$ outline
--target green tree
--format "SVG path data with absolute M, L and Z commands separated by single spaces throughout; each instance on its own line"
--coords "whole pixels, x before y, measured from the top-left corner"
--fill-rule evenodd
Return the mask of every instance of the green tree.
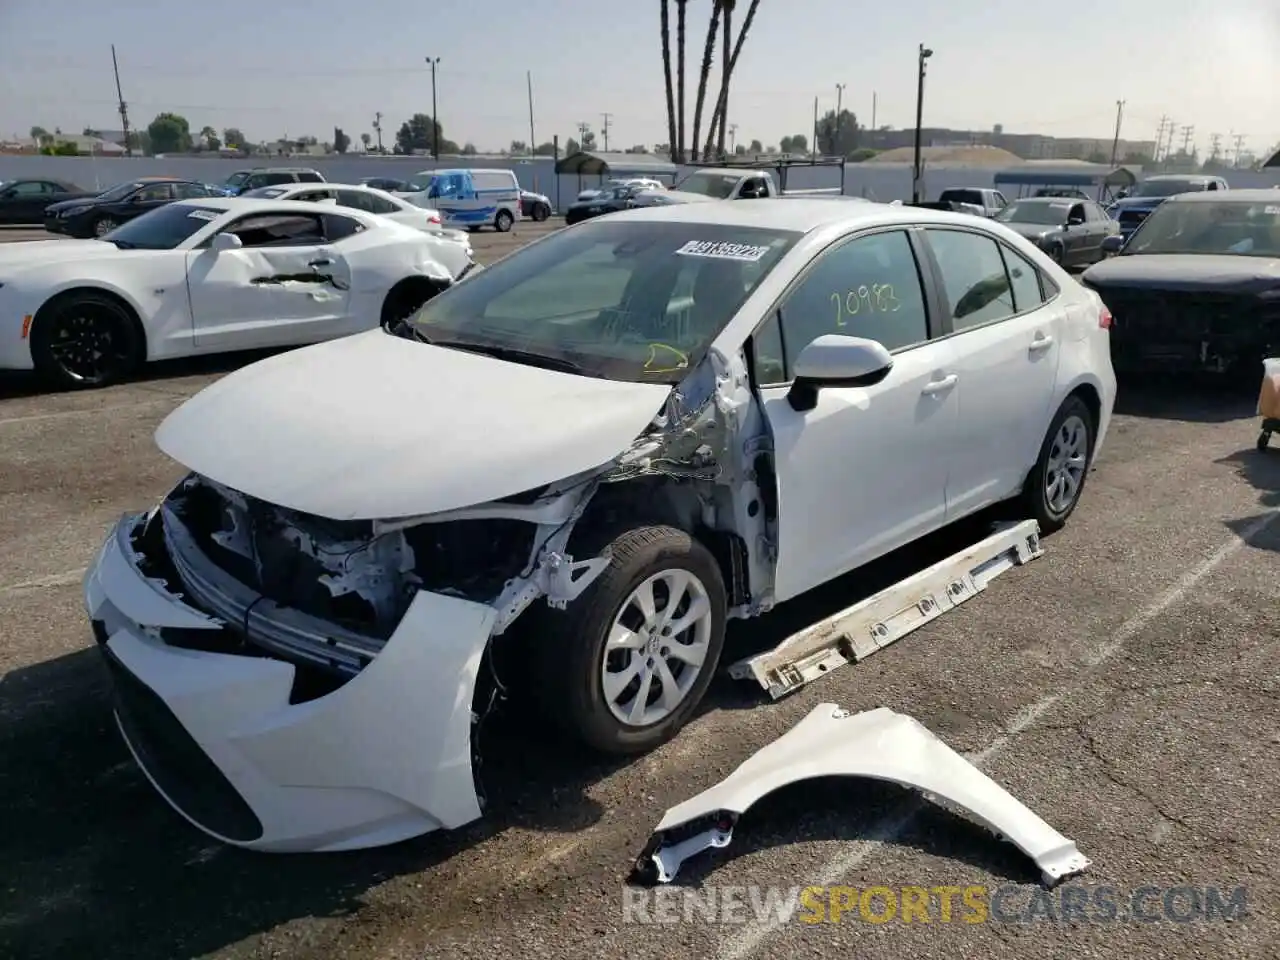
M 232 127 L 226 128 L 222 131 L 222 142 L 224 146 L 230 149 L 241 150 L 246 150 L 249 145 L 245 136 L 239 128 Z
M 661 0 L 660 15 L 661 49 L 663 63 L 669 142 L 673 144 L 678 142 L 676 97 L 673 79 L 670 34 L 670 0 Z M 683 71 L 683 61 L 679 66 Z M 672 155 L 671 160 L 677 159 Z
M 808 141 L 806 136 L 802 134 L 785 136 L 781 139 L 778 149 L 783 153 L 803 153 L 808 152 Z
M 555 146 L 553 142 L 548 141 L 537 146 L 534 150 L 534 156 L 554 156 L 555 150 Z
M 528 146 L 523 140 L 514 140 L 510 142 L 509 153 L 514 156 L 524 155 L 529 152 Z
M 85 127 L 82 132 L 82 136 L 99 138 L 101 135 L 100 131 L 90 127 Z
M 859 163 L 863 162 L 877 155 L 879 151 L 869 148 L 859 148 L 852 151 L 847 157 L 850 162 Z
M 417 113 L 403 123 L 396 134 L 395 151 L 400 154 L 410 154 L 416 151 L 432 152 L 438 136 L 440 154 L 456 154 L 460 152 L 459 145 L 446 139 L 442 126 L 427 114 Z
M 761 141 L 757 139 L 752 139 L 747 149 L 748 153 L 755 155 L 763 154 L 765 149 Z
M 819 121 L 817 129 L 817 148 L 823 155 L 837 157 L 846 157 L 856 150 L 859 144 L 859 129 L 856 115 L 847 110 L 841 110 L 838 122 L 835 111 L 830 109 Z
M 579 152 L 583 149 L 575 138 L 570 137 L 566 142 L 565 147 L 565 155 L 570 156 Z
M 348 150 L 351 144 L 351 138 L 339 127 L 335 127 L 332 145 L 335 152 L 339 154 L 345 154 Z
M 30 127 L 30 138 L 38 142 L 49 136 L 49 132 L 44 128 L 38 125 Z
M 594 150 L 596 146 L 596 137 L 594 131 L 588 130 L 583 134 L 582 149 L 587 151 Z
M 190 150 L 192 143 L 190 126 L 186 118 L 172 112 L 162 112 L 156 116 L 146 129 L 154 152 L 159 153 L 181 152 Z
M 713 0 L 713 7 L 706 36 L 698 86 L 696 96 L 692 132 L 690 143 L 690 159 L 696 162 L 699 158 L 699 140 L 701 132 L 702 117 L 718 33 L 723 0 Z
M 205 125 L 201 130 L 199 135 L 200 143 L 200 149 L 215 152 L 220 150 L 222 144 L 215 128 L 209 125 Z
M 368 152 L 370 148 L 372 140 L 372 136 L 367 132 L 362 132 L 360 138 L 365 152 Z
M 477 155 L 478 151 L 477 147 L 470 141 L 463 145 L 460 151 L 461 154 L 467 156 L 473 156 Z

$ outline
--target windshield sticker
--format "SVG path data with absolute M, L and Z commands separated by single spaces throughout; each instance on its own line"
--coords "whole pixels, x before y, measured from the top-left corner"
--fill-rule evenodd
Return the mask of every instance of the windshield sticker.
M 676 251 L 676 255 L 733 260 L 747 262 L 759 262 L 769 251 L 771 247 L 765 246 L 709 241 L 689 241 Z
M 216 219 L 221 215 L 217 211 L 198 209 L 188 213 L 188 218 L 206 221 L 212 221 Z
M 1264 209 L 1264 215 L 1275 216 L 1280 215 L 1280 206 L 1266 206 Z

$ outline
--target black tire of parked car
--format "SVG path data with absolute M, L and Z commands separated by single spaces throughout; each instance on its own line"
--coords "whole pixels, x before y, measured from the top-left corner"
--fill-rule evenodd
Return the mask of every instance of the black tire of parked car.
M 708 548 L 685 532 L 663 524 L 601 529 L 573 542 L 573 554 L 578 557 L 598 556 L 606 548 L 612 555 L 608 567 L 580 596 L 561 611 L 543 605 L 533 611 L 528 638 L 533 696 L 544 715 L 567 735 L 598 752 L 615 755 L 631 755 L 650 751 L 674 737 L 696 710 L 714 676 L 724 641 L 727 599 L 721 568 Z M 616 617 L 635 589 L 649 577 L 671 569 L 684 569 L 699 579 L 709 595 L 712 621 L 709 648 L 696 678 L 681 704 L 659 721 L 644 727 L 624 725 L 613 715 L 605 698 L 602 680 L 606 640 Z
M 145 336 L 137 318 L 127 306 L 111 295 L 89 291 L 73 291 L 55 298 L 43 306 L 34 318 L 30 338 L 32 357 L 38 375 L 49 384 L 66 389 L 87 389 L 103 387 L 127 378 L 141 366 L 146 356 Z
M 1063 246 L 1058 243 L 1054 243 L 1049 247 L 1048 252 L 1052 260 L 1060 266 L 1063 265 L 1065 255 Z
M 531 214 L 532 219 L 536 222 L 542 222 L 548 219 L 550 215 L 550 210 L 547 204 L 539 202 L 534 204 Z
M 1052 533 L 1062 528 L 1078 504 L 1086 484 L 1091 464 L 1097 429 L 1093 412 L 1080 396 L 1073 394 L 1063 402 L 1051 423 L 1045 437 L 1036 463 L 1026 480 L 1021 497 L 1022 513 L 1036 520 L 1042 533 Z M 1065 422 L 1075 416 L 1083 422 L 1086 433 L 1085 467 L 1072 500 L 1065 508 L 1056 510 L 1049 504 L 1047 495 L 1048 471 L 1055 441 Z
M 497 230 L 504 233 L 510 231 L 514 223 L 514 219 L 509 211 L 505 210 L 499 210 L 495 218 L 494 225 Z
M 91 232 L 94 237 L 101 237 L 112 230 L 119 226 L 119 222 L 114 218 L 108 215 L 103 215 L 96 218 L 92 223 L 90 227 Z

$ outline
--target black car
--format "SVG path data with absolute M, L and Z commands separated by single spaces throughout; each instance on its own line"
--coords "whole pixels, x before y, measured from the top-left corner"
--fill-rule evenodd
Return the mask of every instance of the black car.
M 1089 268 L 1082 276 L 1083 283 L 1098 292 L 1114 317 L 1111 332 L 1113 364 L 1118 373 L 1168 371 L 1237 374 L 1249 381 L 1261 375 L 1261 360 L 1280 352 L 1280 190 L 1255 189 L 1182 194 L 1163 201 L 1126 241 L 1120 236 L 1108 237 L 1103 249 L 1117 255 Z
M 100 194 L 56 203 L 45 208 L 43 219 L 46 231 L 78 238 L 101 237 L 123 223 L 176 200 L 208 197 L 221 195 L 203 183 L 178 178 L 142 178 L 119 184 Z
M 95 191 L 89 191 L 66 181 L 47 179 L 17 179 L 0 182 L 0 224 L 13 225 L 37 225 L 42 223 L 44 211 L 48 205 L 62 201 L 95 195 Z
M 1086 266 L 1104 259 L 1103 244 L 1108 236 L 1119 235 L 1119 226 L 1095 201 L 1047 196 L 1014 200 L 992 218 L 1006 225 L 1045 251 L 1058 263 L 1066 267 Z
M 604 189 L 601 193 L 588 199 L 576 202 L 569 207 L 565 215 L 566 224 L 571 225 L 601 215 L 635 207 L 634 197 L 645 188 L 634 186 L 618 186 Z

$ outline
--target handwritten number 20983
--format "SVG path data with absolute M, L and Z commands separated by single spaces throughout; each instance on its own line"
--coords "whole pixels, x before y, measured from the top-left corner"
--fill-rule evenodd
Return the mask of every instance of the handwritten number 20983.
M 856 290 L 851 290 L 845 293 L 834 292 L 829 296 L 836 313 L 835 324 L 837 328 L 847 326 L 849 318 L 862 313 L 894 313 L 900 311 L 901 305 L 891 284 L 872 284 L 859 286 Z

